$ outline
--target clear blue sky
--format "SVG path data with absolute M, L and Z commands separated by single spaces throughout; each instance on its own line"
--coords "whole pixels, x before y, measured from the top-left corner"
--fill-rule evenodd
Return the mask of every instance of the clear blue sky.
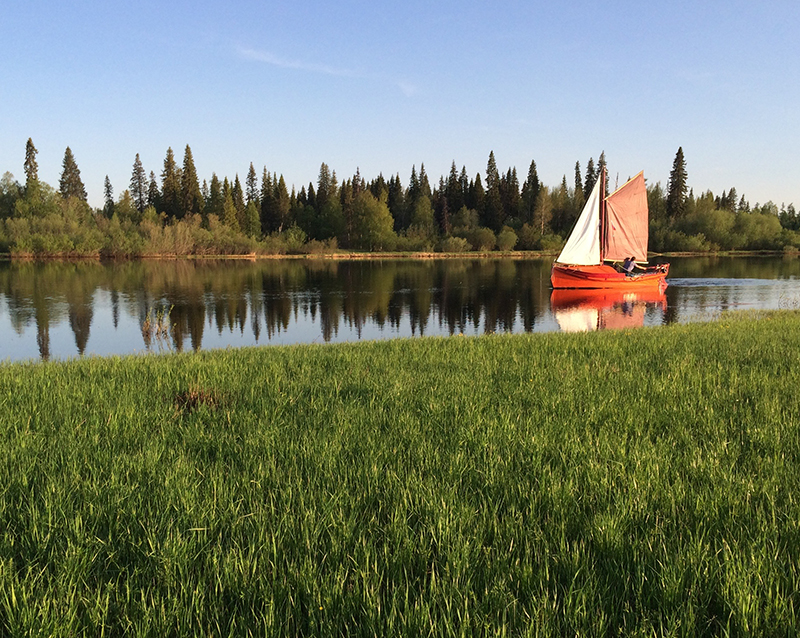
M 800 203 L 797 159 L 800 148 L 800 6 L 797 0 L 756 1 L 674 0 L 669 2 L 409 1 L 388 3 L 347 0 L 340 2 L 204 1 L 64 2 L 31 0 L 4 5 L 0 41 L 0 172 L 10 171 L 22 182 L 25 142 L 30 136 L 39 151 L 39 178 L 57 187 L 65 146 L 71 146 L 93 205 L 101 205 L 104 177 L 108 173 L 117 197 L 128 185 L 137 151 L 146 169 L 160 175 L 167 147 L 172 146 L 179 163 L 189 143 L 200 177 L 245 175 L 250 164 L 283 174 L 296 188 L 315 180 L 324 161 L 343 179 L 360 170 L 365 179 L 398 173 L 406 186 L 413 165 L 424 163 L 432 182 L 448 172 L 452 161 L 483 177 L 491 149 L 502 172 L 515 165 L 522 180 L 533 158 L 544 183 L 555 187 L 565 173 L 571 184 L 577 159 L 584 173 L 587 160 L 605 150 L 612 181 L 618 172 L 621 181 L 643 169 L 649 182 L 667 182 L 677 147 L 684 148 L 690 188 L 718 193 L 733 186 L 751 202 Z

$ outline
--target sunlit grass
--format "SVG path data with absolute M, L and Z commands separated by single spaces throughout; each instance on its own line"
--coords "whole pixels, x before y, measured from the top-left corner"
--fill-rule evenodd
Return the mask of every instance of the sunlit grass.
M 327 346 L 304 346 L 0 366 L 0 629 L 9 635 L 393 635 L 718 635 L 788 635 L 797 626 L 800 538 L 800 314 L 782 312 L 760 316 L 726 316 L 716 323 L 589 335 L 531 335 L 409 340 Z

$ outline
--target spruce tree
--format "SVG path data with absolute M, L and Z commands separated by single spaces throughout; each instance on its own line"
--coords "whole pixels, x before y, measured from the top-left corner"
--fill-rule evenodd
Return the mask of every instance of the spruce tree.
M 574 211 L 576 211 L 575 216 L 576 218 L 583 206 L 585 201 L 583 190 L 582 178 L 579 161 L 576 161 L 575 168 L 575 184 L 572 201 Z
M 682 217 L 686 209 L 687 183 L 687 175 L 684 156 L 681 146 L 679 147 L 674 160 L 669 182 L 667 197 L 667 213 L 669 217 L 673 219 Z
M 503 205 L 504 216 L 505 220 L 512 218 L 517 218 L 520 213 L 521 206 L 520 187 L 516 169 L 514 167 L 509 169 L 505 176 L 501 180 L 501 194 Z
M 323 162 L 321 165 L 318 178 L 318 185 L 316 191 L 316 208 L 319 213 L 325 206 L 332 194 L 332 181 L 330 169 L 327 164 Z
M 261 190 L 261 199 L 260 204 L 262 229 L 265 234 L 269 234 L 278 230 L 279 224 L 276 213 L 275 200 L 275 191 L 271 174 L 264 168 L 262 177 Z
M 589 197 L 595 185 L 597 177 L 593 158 L 590 158 L 588 162 L 584 182 L 583 192 L 584 196 L 584 200 L 588 200 Z
M 148 186 L 147 177 L 138 153 L 135 156 L 130 184 L 130 194 L 139 213 L 142 213 L 148 204 Z
M 108 175 L 106 175 L 104 182 L 104 207 L 103 212 L 105 216 L 109 218 L 112 217 L 114 210 L 113 189 Z
M 421 194 L 420 186 L 416 170 L 415 165 L 412 165 L 412 169 L 410 177 L 409 184 L 406 194 L 406 198 L 409 208 L 412 210 Z
M 241 229 L 239 222 L 238 215 L 234 202 L 230 188 L 224 188 L 223 217 L 222 222 L 231 229 L 237 232 Z M 227 185 L 227 177 L 224 184 Z
M 215 215 L 221 219 L 223 215 L 223 210 L 224 198 L 222 192 L 222 187 L 216 173 L 212 173 L 208 200 L 205 209 L 207 215 Z
M 245 230 L 247 235 L 252 238 L 257 239 L 261 236 L 261 223 L 258 208 L 254 200 L 247 203 L 245 210 L 245 217 L 246 223 Z
M 24 167 L 24 171 L 26 176 L 26 183 L 25 187 L 26 191 L 35 189 L 38 185 L 38 164 L 36 158 L 38 152 L 33 143 L 31 138 L 29 138 L 26 144 Z
M 278 224 L 277 231 L 281 232 L 290 225 L 291 199 L 283 175 L 280 175 L 274 186 L 274 195 L 273 199 L 275 214 L 275 218 Z
M 316 192 L 314 188 L 313 183 L 309 182 L 307 194 L 307 205 L 317 210 L 317 197 Z
M 258 179 L 252 162 L 251 161 L 246 180 L 246 201 L 249 205 L 250 202 L 255 202 L 258 208 L 260 204 L 258 186 Z
M 522 202 L 521 206 L 522 210 L 521 215 L 523 223 L 532 223 L 540 189 L 541 188 L 535 163 L 532 159 L 529 169 L 528 175 L 522 187 Z
M 406 211 L 405 194 L 400 178 L 399 174 L 390 178 L 388 185 L 388 195 L 387 204 L 391 214 L 394 219 L 394 230 L 404 230 L 409 225 L 408 216 Z
M 62 172 L 59 184 L 59 189 L 63 199 L 76 198 L 86 202 L 87 196 L 85 188 L 80 176 L 80 172 L 69 145 L 66 149 L 62 165 Z
M 244 196 L 244 192 L 237 172 L 235 176 L 234 184 L 231 193 L 234 205 L 236 210 L 240 228 L 245 229 L 247 226 L 245 212 L 246 206 Z
M 603 172 L 607 167 L 604 150 L 602 151 L 599 158 L 597 167 L 595 175 L 596 175 L 596 179 L 599 179 Z M 609 195 L 609 180 L 606 178 L 604 186 L 605 190 L 604 197 Z
M 422 162 L 419 174 L 419 181 L 420 195 L 428 197 L 430 199 L 432 196 L 432 192 L 428 177 L 423 163 Z
M 487 193 L 495 187 L 499 187 L 500 176 L 493 151 L 490 151 L 489 160 L 488 158 L 486 173 L 486 189 Z
M 205 202 L 200 189 L 199 181 L 190 146 L 187 144 L 185 150 L 183 165 L 183 169 L 180 174 L 181 188 L 181 217 L 193 214 L 199 214 L 203 212 Z
M 154 171 L 150 171 L 147 198 L 147 204 L 157 209 L 159 205 L 160 193 Z
M 169 218 L 175 218 L 181 215 L 181 190 L 180 177 L 173 151 L 169 146 L 164 162 L 164 166 L 161 177 L 162 183 L 160 202 L 161 211 L 166 213 Z
M 439 230 L 445 235 L 449 234 L 451 229 L 450 216 L 450 211 L 447 196 L 447 183 L 445 182 L 444 177 L 440 177 L 439 186 L 437 190 L 434 194 L 434 214 Z
M 448 211 L 459 211 L 464 204 L 464 195 L 457 170 L 455 161 L 453 161 L 445 188 L 445 195 L 447 202 Z
M 487 165 L 486 174 L 486 191 L 484 207 L 478 210 L 481 220 L 481 224 L 495 231 L 499 231 L 504 221 L 502 201 L 500 191 L 500 177 L 493 152 L 491 151 Z
M 470 184 L 468 201 L 467 202 L 467 207 L 477 212 L 481 211 L 483 209 L 485 197 L 485 191 L 482 184 L 480 173 L 478 173 L 475 178 Z

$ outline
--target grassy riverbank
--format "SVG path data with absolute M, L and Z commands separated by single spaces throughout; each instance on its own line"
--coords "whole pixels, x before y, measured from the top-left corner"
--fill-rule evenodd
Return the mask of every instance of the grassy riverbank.
M 800 314 L 787 312 L 726 318 L 716 323 L 602 334 L 495 336 L 237 350 L 168 356 L 0 366 L 0 628 L 9 635 L 206 635 L 354 635 L 575 635 L 789 635 L 798 624 L 800 572 Z

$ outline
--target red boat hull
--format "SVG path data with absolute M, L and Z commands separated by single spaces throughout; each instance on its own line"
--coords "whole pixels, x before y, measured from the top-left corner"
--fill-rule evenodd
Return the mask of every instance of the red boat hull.
M 666 279 L 669 269 L 669 264 L 661 264 L 645 271 L 630 275 L 618 272 L 614 267 L 607 265 L 583 266 L 554 264 L 551 273 L 551 284 L 554 289 L 568 289 L 572 288 L 583 289 L 652 290 L 661 290 L 667 287 Z

